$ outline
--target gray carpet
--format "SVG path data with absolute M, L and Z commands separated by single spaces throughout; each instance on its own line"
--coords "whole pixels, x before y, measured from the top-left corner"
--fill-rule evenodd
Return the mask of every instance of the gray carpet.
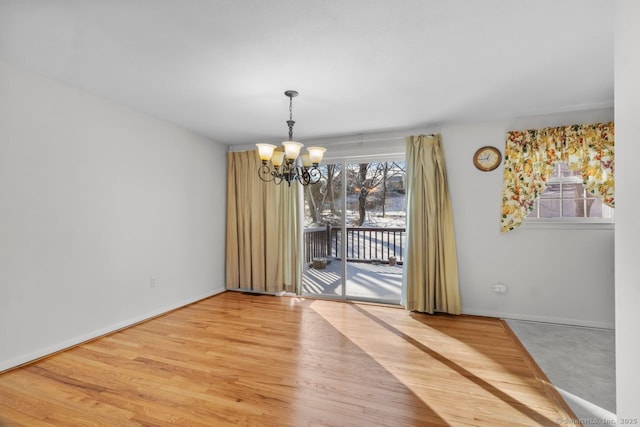
M 504 319 L 547 377 L 557 389 L 581 422 L 585 425 L 604 425 L 606 421 L 615 419 L 615 331 L 611 330 Z

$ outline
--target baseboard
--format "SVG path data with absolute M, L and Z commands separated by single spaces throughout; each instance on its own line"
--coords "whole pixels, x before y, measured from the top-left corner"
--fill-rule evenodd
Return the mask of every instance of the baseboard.
M 194 297 L 186 299 L 171 305 L 114 324 L 107 327 L 92 331 L 88 333 L 68 339 L 54 345 L 42 348 L 6 361 L 0 361 L 0 374 L 11 369 L 24 365 L 84 343 L 145 321 L 199 301 L 221 293 L 227 291 L 223 288 Z
M 604 322 L 579 319 L 553 317 L 549 316 L 542 316 L 517 313 L 499 312 L 484 310 L 479 310 L 463 308 L 463 314 L 474 315 L 516 320 L 530 321 L 548 323 L 568 325 L 611 330 L 615 329 L 615 324 L 612 322 Z

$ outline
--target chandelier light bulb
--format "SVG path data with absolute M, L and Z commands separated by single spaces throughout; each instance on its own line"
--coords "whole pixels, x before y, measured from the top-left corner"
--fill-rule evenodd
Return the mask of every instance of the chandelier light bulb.
M 312 163 L 310 157 L 308 153 L 303 153 L 305 154 L 300 155 L 300 159 L 303 167 L 304 167 L 308 168 L 312 166 Z
M 309 147 L 307 149 L 312 164 L 316 165 L 320 163 L 322 160 L 323 156 L 326 151 L 326 149 L 321 147 Z
M 273 152 L 276 147 L 275 145 L 269 144 L 259 144 L 261 143 L 255 145 L 258 147 L 259 154 L 259 158 L 264 162 L 268 162 L 271 159 Z
M 273 165 L 273 166 L 278 167 L 282 165 L 285 156 L 285 152 L 281 151 L 274 151 L 271 157 L 271 161 Z
M 282 143 L 285 148 L 285 158 L 288 160 L 295 160 L 298 156 L 302 147 L 303 147 L 303 144 L 298 142 L 292 141 L 286 141 Z

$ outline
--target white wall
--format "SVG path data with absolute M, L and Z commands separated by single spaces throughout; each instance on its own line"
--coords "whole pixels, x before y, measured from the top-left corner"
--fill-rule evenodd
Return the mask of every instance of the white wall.
M 615 42 L 615 101 L 616 137 L 616 274 L 615 284 L 616 294 L 616 383 L 617 413 L 620 426 L 623 419 L 635 421 L 625 424 L 640 424 L 640 341 L 640 219 L 637 214 L 640 210 L 640 193 L 638 189 L 638 159 L 640 159 L 640 58 L 638 54 L 640 3 L 635 0 L 617 0 L 616 5 Z
M 605 109 L 540 116 L 489 122 L 443 126 L 441 133 L 446 159 L 454 216 L 457 244 L 462 304 L 464 313 L 610 328 L 614 327 L 614 231 L 612 227 L 545 228 L 524 225 L 506 234 L 499 232 L 503 167 L 491 172 L 480 172 L 472 165 L 472 156 L 476 149 L 484 145 L 497 146 L 504 155 L 505 133 L 510 130 L 549 127 L 569 124 L 605 122 L 613 120 L 613 109 Z M 497 281 L 507 285 L 507 293 L 495 294 L 490 286 Z
M 506 131 L 559 126 L 570 124 L 608 122 L 613 120 L 613 108 L 469 123 L 432 125 L 430 128 L 309 140 L 304 140 L 305 145 L 320 145 L 328 148 L 326 156 L 329 161 L 339 158 L 404 153 L 405 149 L 404 136 L 422 133 L 441 133 L 445 153 L 456 232 L 462 305 L 464 313 L 497 317 L 551 322 L 608 328 L 614 328 L 614 231 L 612 226 L 558 228 L 523 226 L 506 234 L 500 233 L 501 196 L 503 175 L 502 167 L 490 172 L 480 172 L 473 166 L 472 157 L 476 149 L 485 145 L 497 146 L 504 153 Z M 507 285 L 508 291 L 503 294 L 495 294 L 490 287 L 498 281 Z M 255 148 L 251 146 L 235 146 L 230 149 L 239 151 Z
M 221 291 L 224 286 L 224 238 L 225 156 L 226 147 L 163 122 L 123 108 L 103 99 L 63 86 L 0 61 L 0 371 L 84 340 Z M 157 286 L 151 287 L 152 276 Z

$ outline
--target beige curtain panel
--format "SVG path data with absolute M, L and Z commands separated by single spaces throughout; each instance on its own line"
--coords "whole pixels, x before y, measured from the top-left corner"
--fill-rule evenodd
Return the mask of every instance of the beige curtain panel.
M 301 233 L 300 208 L 301 200 L 298 185 L 294 184 L 290 187 L 285 183 L 278 185 L 260 180 L 256 172 L 261 164 L 256 150 L 244 152 L 228 152 L 227 157 L 227 170 L 226 255 L 226 289 L 241 289 L 267 293 L 298 292 L 301 281 L 302 268 L 299 241 Z
M 458 277 L 457 256 L 451 205 L 449 196 L 445 163 L 439 135 L 421 135 L 406 137 L 407 175 L 407 238 L 404 277 L 405 284 L 404 307 L 409 310 L 429 313 L 440 312 L 455 314 L 461 313 Z

